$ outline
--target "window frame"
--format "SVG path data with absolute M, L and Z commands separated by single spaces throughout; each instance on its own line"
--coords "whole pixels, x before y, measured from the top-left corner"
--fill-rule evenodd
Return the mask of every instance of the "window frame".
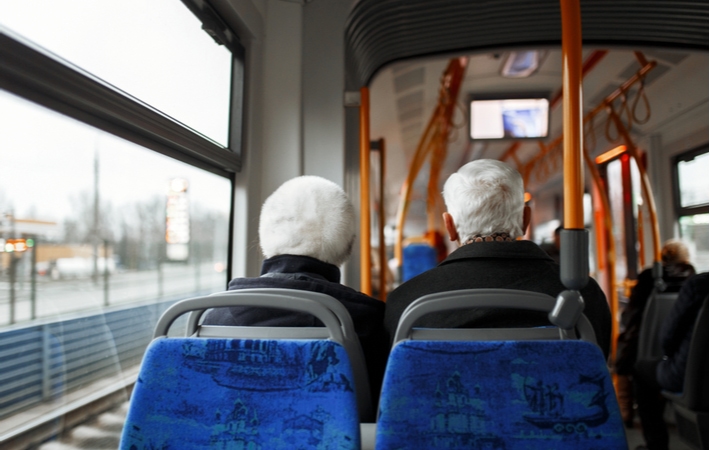
M 709 204 L 700 205 L 689 207 L 683 207 L 681 201 L 681 196 L 678 169 L 678 163 L 690 161 L 703 154 L 708 153 L 709 149 L 708 143 L 671 157 L 671 171 L 673 190 L 673 195 L 674 207 L 677 221 L 684 216 L 690 216 L 700 214 L 707 214 L 710 209 Z

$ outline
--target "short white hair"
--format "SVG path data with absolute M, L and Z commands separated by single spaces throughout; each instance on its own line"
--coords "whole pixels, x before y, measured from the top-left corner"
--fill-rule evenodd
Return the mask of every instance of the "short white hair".
M 342 188 L 333 182 L 317 176 L 300 176 L 284 183 L 266 199 L 261 209 L 259 232 L 261 249 L 265 257 L 269 258 L 278 255 L 287 254 L 309 256 L 338 266 L 345 262 L 350 255 L 356 232 L 356 220 L 354 208 Z
M 523 235 L 522 227 L 524 203 L 524 191 L 522 178 L 518 171 L 501 161 L 485 159 L 468 162 L 448 178 L 444 186 L 443 194 L 447 209 L 453 218 L 460 240 L 464 242 L 475 235 L 487 235 L 504 232 L 515 238 Z

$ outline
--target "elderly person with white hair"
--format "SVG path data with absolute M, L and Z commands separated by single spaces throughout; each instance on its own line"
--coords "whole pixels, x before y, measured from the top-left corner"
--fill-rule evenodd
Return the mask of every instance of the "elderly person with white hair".
M 324 293 L 340 300 L 350 313 L 364 353 L 369 374 L 370 387 L 374 398 L 378 396 L 388 354 L 388 339 L 383 327 L 384 303 L 341 284 L 339 266 L 349 258 L 355 237 L 356 219 L 354 209 L 343 190 L 334 182 L 315 176 L 300 176 L 286 182 L 270 195 L 262 206 L 259 229 L 260 246 L 265 257 L 260 278 L 236 278 L 230 281 L 229 290 L 256 288 L 287 288 Z M 231 307 L 211 310 L 206 316 L 204 324 L 231 326 L 320 326 L 320 321 L 309 314 L 275 309 L 252 307 Z
M 436 267 L 405 282 L 388 296 L 385 317 L 385 327 L 392 337 L 400 317 L 409 304 L 426 294 L 463 289 L 501 288 L 539 292 L 555 297 L 566 289 L 560 281 L 560 267 L 533 241 L 521 240 L 530 220 L 530 208 L 524 204 L 524 192 L 522 178 L 515 169 L 500 161 L 483 159 L 467 163 L 449 177 L 444 186 L 443 194 L 447 210 L 443 215 L 444 223 L 450 239 L 460 246 Z M 417 326 L 454 328 L 459 327 L 531 327 L 549 325 L 546 313 L 492 308 L 430 314 L 417 322 Z M 604 293 L 592 278 L 581 291 L 585 304 L 584 313 L 592 323 L 600 349 L 608 356 L 611 328 L 611 315 Z

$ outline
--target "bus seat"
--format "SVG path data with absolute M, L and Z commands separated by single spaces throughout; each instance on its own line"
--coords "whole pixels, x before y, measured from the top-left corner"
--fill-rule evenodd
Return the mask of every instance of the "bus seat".
M 551 327 L 520 329 L 417 329 L 412 326 L 419 317 L 432 312 L 473 307 L 500 307 L 553 311 L 556 300 L 547 295 L 521 291 L 485 289 L 445 292 L 422 297 L 408 307 L 400 320 L 384 379 L 376 435 L 376 448 L 381 450 L 399 448 L 510 448 L 627 449 L 625 431 L 604 356 L 594 342 L 593 333 L 586 317 L 581 316 L 574 333 Z
M 681 440 L 693 448 L 700 449 L 708 449 L 708 440 L 709 406 L 708 402 L 710 381 L 708 368 L 709 364 L 708 347 L 709 334 L 708 329 L 708 299 L 707 296 L 694 325 L 688 357 L 682 393 L 663 392 L 664 396 L 672 402 L 677 424 L 678 433 Z
M 303 296 L 269 290 L 265 292 L 230 291 L 181 301 L 170 307 L 156 324 L 155 337 L 145 354 L 131 400 L 121 439 L 120 449 L 145 448 L 341 448 L 360 449 L 358 406 L 348 350 L 340 343 L 344 341 L 342 321 L 324 303 Z M 189 311 L 234 305 L 257 305 L 312 313 L 326 327 L 294 329 L 296 336 L 283 336 L 288 329 L 259 327 L 218 327 L 226 330 L 208 330 L 189 337 L 167 337 L 168 330 L 175 319 Z M 288 305 L 284 304 L 283 295 L 289 295 Z M 244 336 L 216 336 L 221 333 Z
M 402 283 L 436 266 L 437 264 L 437 258 L 436 249 L 427 243 L 412 243 L 403 248 L 402 281 Z
M 266 306 L 266 301 L 274 302 L 274 307 L 290 309 L 294 299 L 305 299 L 309 302 L 316 302 L 333 313 L 339 322 L 340 332 L 335 339 L 346 349 L 353 373 L 361 422 L 374 422 L 374 408 L 372 404 L 367 368 L 362 348 L 349 313 L 343 304 L 332 297 L 321 293 L 300 290 L 269 288 L 258 288 L 218 293 L 208 296 L 212 305 L 217 296 L 228 296 L 231 305 L 237 306 L 232 299 L 239 299 L 239 305 Z M 192 311 L 188 318 L 185 336 L 215 337 L 268 338 L 322 338 L 331 337 L 324 327 L 233 327 L 200 325 L 199 321 L 206 308 L 202 307 L 198 310 Z
M 657 359 L 663 357 L 663 350 L 661 349 L 660 336 L 661 327 L 665 318 L 667 317 L 678 297 L 678 292 L 657 292 L 654 290 L 650 296 L 645 306 L 639 331 L 637 360 L 642 360 Z

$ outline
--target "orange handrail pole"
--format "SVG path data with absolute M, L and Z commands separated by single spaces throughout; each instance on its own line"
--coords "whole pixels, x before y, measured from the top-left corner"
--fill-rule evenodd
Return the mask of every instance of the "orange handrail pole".
M 585 160 L 598 194 L 602 211 L 602 216 L 603 223 L 596 223 L 597 227 L 603 229 L 602 233 L 604 238 L 604 247 L 607 251 L 605 257 L 608 279 L 607 285 L 610 296 L 609 306 L 612 319 L 612 327 L 610 353 L 611 360 L 615 360 L 619 330 L 619 323 L 617 319 L 619 304 L 618 293 L 616 287 L 616 255 L 615 242 L 612 230 L 611 210 L 609 201 L 603 181 L 595 163 L 591 158 L 586 150 L 584 156 Z M 597 241 L 598 259 L 602 259 L 599 242 Z
M 616 126 L 618 131 L 625 141 L 627 146 L 627 151 L 635 161 L 639 171 L 643 195 L 647 202 L 653 246 L 654 258 L 654 262 L 661 263 L 661 253 L 660 234 L 659 230 L 656 206 L 647 172 L 640 162 L 641 160 L 637 148 L 623 123 L 616 113 L 610 109 L 609 113 Z
M 367 295 L 371 295 L 372 291 L 371 278 L 371 238 L 370 215 L 370 122 L 369 88 L 363 86 L 360 90 L 360 258 L 361 286 L 360 290 Z
M 451 118 L 461 82 L 468 60 L 462 57 L 450 60 L 441 81 L 438 103 L 419 142 L 414 156 L 409 166 L 408 174 L 402 186 L 401 197 L 397 214 L 395 249 L 395 255 L 399 268 L 403 262 L 403 242 L 404 224 L 407 215 L 413 184 L 427 156 L 436 152 L 437 147 L 446 146 Z
M 563 143 L 564 193 L 564 229 L 584 229 L 583 212 L 583 203 L 584 183 L 582 159 L 582 88 L 581 65 L 582 59 L 581 40 L 581 20 L 579 0 L 560 0 L 562 23 L 562 58 L 563 80 L 563 131 L 564 139 Z
M 385 182 L 386 160 L 385 139 L 379 139 L 379 163 L 380 167 L 379 186 L 380 193 L 379 198 L 378 224 L 379 226 L 379 259 L 380 273 L 379 300 L 386 301 L 386 291 L 388 270 L 387 269 L 385 235 L 384 231 L 385 227 Z
M 436 111 L 432 116 L 419 143 L 413 159 L 410 164 L 407 176 L 402 186 L 400 194 L 400 202 L 398 208 L 396 222 L 395 253 L 395 257 L 397 260 L 397 266 L 401 267 L 403 263 L 403 255 L 404 225 L 409 207 L 409 201 L 414 182 L 419 171 L 424 162 L 425 157 L 430 147 L 428 142 L 435 129 L 435 123 L 438 116 Z

